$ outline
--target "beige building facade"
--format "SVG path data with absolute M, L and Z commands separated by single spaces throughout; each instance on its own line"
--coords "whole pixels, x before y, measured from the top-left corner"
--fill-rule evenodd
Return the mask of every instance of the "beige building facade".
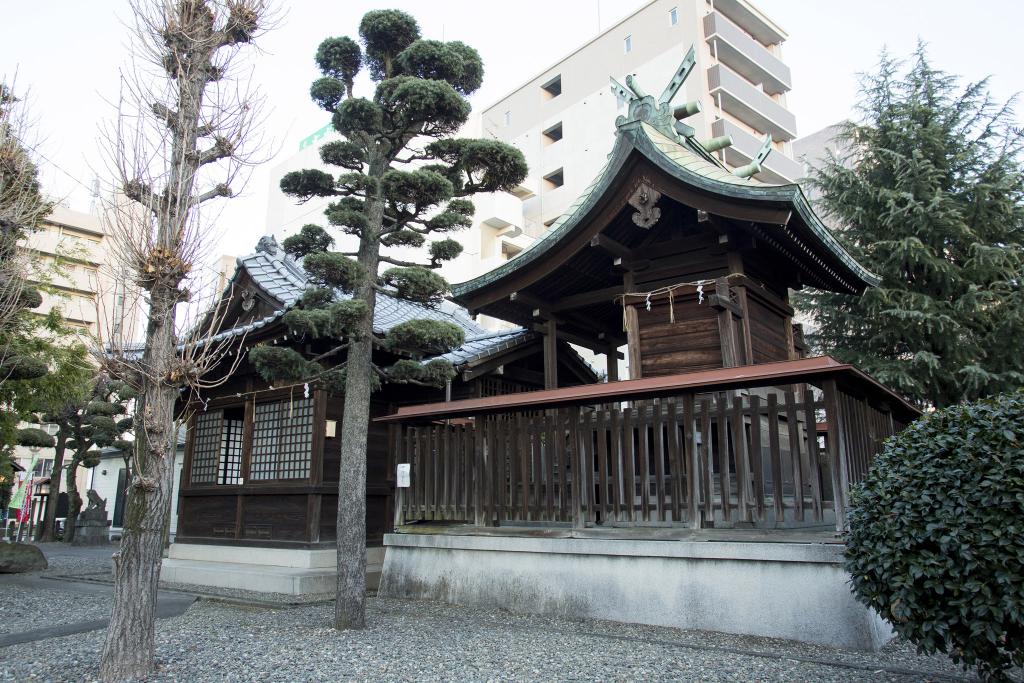
M 92 338 L 108 341 L 112 339 L 129 341 L 139 334 L 138 326 L 141 316 L 140 299 L 136 288 L 127 285 L 124 277 L 120 277 L 111 252 L 111 239 L 101 216 L 72 210 L 58 204 L 37 231 L 30 235 L 26 244 L 35 261 L 33 283 L 46 285 L 51 291 L 43 293 L 43 303 L 35 312 L 45 314 L 55 308 L 61 311 L 69 326 Z
M 60 311 L 68 327 L 80 334 L 85 344 L 131 341 L 139 336 L 142 317 L 141 300 L 137 288 L 128 285 L 113 262 L 110 235 L 103 219 L 100 215 L 72 210 L 58 204 L 35 232 L 29 235 L 24 246 L 29 251 L 32 262 L 30 280 L 31 284 L 42 285 L 42 304 L 33 311 L 43 316 L 55 308 Z M 52 468 L 53 448 L 32 450 L 18 445 L 15 452 L 18 463 L 27 468 L 37 454 L 36 475 L 47 476 Z M 89 474 L 82 469 L 77 474 L 80 492 L 88 482 Z M 52 433 L 56 433 L 56 425 L 39 425 Z

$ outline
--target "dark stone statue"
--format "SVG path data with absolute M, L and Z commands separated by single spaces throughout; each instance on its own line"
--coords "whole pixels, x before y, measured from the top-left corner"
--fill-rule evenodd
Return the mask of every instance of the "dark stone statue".
M 86 509 L 79 514 L 76 524 L 75 536 L 72 541 L 72 545 L 105 545 L 109 543 L 109 535 L 108 528 L 112 523 L 107 519 L 106 500 L 101 498 L 95 490 L 90 489 L 87 493 L 88 505 Z

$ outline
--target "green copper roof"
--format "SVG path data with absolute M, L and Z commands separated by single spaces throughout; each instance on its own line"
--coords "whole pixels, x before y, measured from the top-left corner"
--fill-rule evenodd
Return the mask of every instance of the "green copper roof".
M 828 251 L 848 268 L 851 273 L 865 285 L 877 286 L 881 279 L 863 267 L 844 249 L 814 212 L 798 184 L 775 185 L 748 178 L 738 178 L 701 147 L 693 137 L 686 137 L 679 141 L 671 139 L 647 122 L 634 120 L 620 123 L 615 145 L 607 163 L 578 198 L 552 225 L 550 230 L 517 257 L 474 279 L 452 286 L 453 296 L 458 299 L 526 267 L 573 230 L 608 190 L 611 182 L 633 150 L 638 151 L 654 164 L 682 182 L 720 196 L 740 200 L 785 203 L 796 212 Z M 789 230 L 783 226 L 778 230 Z

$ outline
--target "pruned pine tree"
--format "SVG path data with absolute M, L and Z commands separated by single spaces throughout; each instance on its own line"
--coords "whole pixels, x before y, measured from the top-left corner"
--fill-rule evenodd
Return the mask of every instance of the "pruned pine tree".
M 29 361 L 22 368 L 39 368 L 29 373 L 13 373 L 0 383 L 0 474 L 9 475 L 9 463 L 15 445 L 35 447 L 52 447 L 52 438 L 45 444 L 39 444 L 31 432 L 24 432 L 24 424 L 45 422 L 40 415 L 69 396 L 78 396 L 85 392 L 96 369 L 91 365 L 88 349 L 66 323 L 58 310 L 55 308 L 45 315 L 39 315 L 26 308 L 8 322 L 6 332 L 7 359 L 23 358 Z M 60 469 L 63 465 L 63 453 L 55 453 L 52 494 L 47 503 L 55 506 L 60 483 Z
M 334 349 L 314 359 L 284 347 L 257 347 L 248 354 L 256 367 L 269 380 L 318 381 L 345 394 L 337 522 L 338 568 L 335 628 L 363 628 L 365 621 L 365 507 L 366 447 L 371 393 L 384 381 L 442 386 L 454 373 L 446 362 L 419 363 L 424 353 L 445 351 L 463 343 L 463 332 L 450 323 L 416 319 L 393 327 L 382 340 L 374 337 L 373 318 L 377 293 L 429 305 L 440 303 L 448 285 L 435 271 L 441 264 L 458 256 L 463 247 L 447 234 L 470 226 L 474 207 L 467 197 L 477 193 L 512 189 L 528 172 L 521 152 L 494 140 L 452 138 L 471 113 L 466 97 L 480 86 L 484 70 L 478 53 L 466 44 L 423 39 L 415 18 L 394 9 L 366 12 L 359 26 L 360 43 L 348 37 L 330 38 L 320 44 L 314 59 L 322 74 L 311 86 L 311 98 L 331 115 L 334 128 L 346 139 L 326 143 L 319 149 L 323 163 L 342 169 L 338 176 L 316 169 L 289 173 L 280 181 L 283 192 L 304 201 L 316 197 L 336 198 L 324 212 L 329 225 L 344 237 L 339 243 L 354 245 L 350 250 L 331 250 L 336 240 L 325 228 L 311 224 L 284 241 L 285 251 L 301 259 L 313 285 L 283 320 L 295 336 L 338 341 Z M 404 261 L 385 252 L 392 247 L 425 248 L 424 262 Z M 375 345 L 407 357 L 388 367 L 379 367 L 372 362 Z M 376 85 L 371 97 L 355 97 L 356 75 L 365 68 Z
M 91 468 L 99 464 L 99 448 L 113 446 L 124 452 L 133 449 L 133 442 L 124 438 L 133 426 L 133 417 L 126 415 L 136 394 L 131 386 L 103 375 L 94 375 L 83 389 L 69 386 L 62 398 L 51 403 L 49 410 L 40 416 L 40 422 L 55 425 L 58 429 L 53 438 L 54 466 L 51 475 L 51 492 L 37 538 L 43 541 L 55 540 L 54 529 L 60 478 L 64 474 L 69 506 L 63 539 L 67 544 L 74 540 L 76 522 L 83 500 L 76 483 L 78 467 Z M 70 459 L 65 469 L 64 458 L 70 454 Z
M 96 384 L 96 370 L 90 361 L 89 351 L 70 329 L 63 325 L 58 313 L 55 309 L 46 318 L 50 325 L 34 328 L 34 352 L 43 358 L 48 369 L 44 376 L 30 380 L 10 382 L 8 386 L 0 387 L 0 397 L 10 394 L 8 404 L 15 408 L 15 414 L 20 421 L 54 426 L 57 430 L 48 447 L 54 447 L 53 467 L 51 471 L 51 491 L 43 517 L 36 531 L 36 539 L 43 541 L 57 540 L 54 533 L 58 496 L 65 467 L 65 455 L 75 450 L 67 443 L 72 439 L 69 420 L 72 413 L 85 411 Z M 32 439 L 33 429 L 18 429 L 17 440 L 20 445 L 30 445 L 24 442 L 25 435 Z
M 270 20 L 266 0 L 130 0 L 135 22 L 132 66 L 124 72 L 117 122 L 107 133 L 108 153 L 117 192 L 130 201 L 119 201 L 110 209 L 115 219 L 110 227 L 116 258 L 147 297 L 149 307 L 142 350 L 113 345 L 98 356 L 110 375 L 138 392 L 134 428 L 135 444 L 120 547 L 114 557 L 114 602 L 100 667 L 101 678 L 106 682 L 144 679 L 154 668 L 154 619 L 161 558 L 170 511 L 175 447 L 174 407 L 180 395 L 224 382 L 232 369 L 210 381 L 203 378 L 223 357 L 226 347 L 213 342 L 226 306 L 196 327 L 181 326 L 180 310 L 197 290 L 196 267 L 209 245 L 211 228 L 206 212 L 207 202 L 233 195 L 241 181 L 237 173 L 254 162 L 254 126 L 259 120 L 262 101 L 248 91 L 241 60 Z
M 941 407 L 1024 385 L 1024 356 L 1018 349 L 1024 334 L 1024 172 L 1021 161 L 1022 135 L 1013 129 L 1012 103 L 995 104 L 984 81 L 961 86 L 956 78 L 932 67 L 923 45 L 919 45 L 907 68 L 883 53 L 878 72 L 862 77 L 859 121 L 844 124 L 838 137 L 842 153 L 828 155 L 811 177 L 820 194 L 819 207 L 838 227 L 838 236 L 861 263 L 882 277 L 881 285 L 860 297 L 820 292 L 802 296 L 798 305 L 814 320 L 814 330 L 808 339 L 821 350 L 856 365 L 923 406 Z
M 58 311 L 54 310 L 43 317 L 31 311 L 42 303 L 42 292 L 28 282 L 31 269 L 38 278 L 41 264 L 33 263 L 24 242 L 53 208 L 44 197 L 39 184 L 37 167 L 32 157 L 31 128 L 28 124 L 25 103 L 14 95 L 12 87 L 0 82 L 0 483 L 0 504 L 6 505 L 12 479 L 11 457 L 15 444 L 45 448 L 37 433 L 19 433 L 19 424 L 47 401 L 83 383 L 87 355 L 82 344 L 64 343 L 70 333 Z
M 40 291 L 27 283 L 30 263 L 27 253 L 20 245 L 52 210 L 52 204 L 43 197 L 38 180 L 38 171 L 27 142 L 30 131 L 23 104 L 7 84 L 0 83 L 0 385 L 9 380 L 15 381 L 41 377 L 47 370 L 46 360 L 25 347 L 26 331 L 33 324 L 28 311 L 43 303 Z

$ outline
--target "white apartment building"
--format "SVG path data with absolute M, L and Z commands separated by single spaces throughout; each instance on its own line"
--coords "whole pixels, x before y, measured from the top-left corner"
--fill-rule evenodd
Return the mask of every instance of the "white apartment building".
M 464 243 L 464 254 L 440 271 L 451 282 L 461 282 L 487 271 L 524 250 L 570 206 L 600 171 L 614 143 L 615 118 L 626 111 L 626 102 L 611 91 L 609 77 L 623 83 L 630 74 L 655 97 L 670 80 L 692 45 L 697 63 L 674 102 L 698 101 L 701 111 L 685 120 L 701 140 L 729 135 L 733 144 L 716 153 L 732 169 L 749 164 L 757 155 L 767 135 L 772 149 L 756 178 L 765 182 L 790 183 L 802 177 L 802 165 L 794 160 L 791 141 L 796 137 L 795 117 L 786 107 L 786 93 L 791 89 L 791 74 L 781 57 L 781 46 L 788 34 L 748 0 L 653 0 L 601 33 L 490 106 L 473 114 L 461 135 L 499 139 L 522 150 L 531 169 L 527 180 L 513 192 L 474 197 L 477 209 L 472 229 L 452 235 Z M 317 150 L 322 143 L 338 137 L 329 124 L 300 141 L 298 153 L 272 171 L 267 232 L 281 239 L 299 230 L 307 222 L 323 224 L 323 201 L 299 205 L 281 193 L 276 183 L 288 170 L 321 167 Z
M 610 90 L 609 76 L 623 83 L 630 74 L 655 98 L 670 80 L 690 47 L 695 47 L 696 65 L 674 102 L 698 101 L 702 111 L 684 120 L 702 140 L 728 135 L 734 144 L 719 153 L 726 164 L 734 168 L 750 163 L 768 134 L 773 148 L 757 177 L 765 182 L 787 183 L 799 179 L 802 167 L 792 159 L 791 141 L 796 137 L 795 117 L 786 108 L 785 94 L 791 87 L 790 69 L 781 61 L 781 45 L 788 35 L 747 0 L 653 0 L 481 112 L 483 133 L 514 145 L 524 153 L 531 171 L 525 185 L 534 193 L 523 202 L 522 226 L 527 234 L 538 237 L 586 188 L 603 165 L 613 145 L 615 118 L 626 111 L 626 102 Z

